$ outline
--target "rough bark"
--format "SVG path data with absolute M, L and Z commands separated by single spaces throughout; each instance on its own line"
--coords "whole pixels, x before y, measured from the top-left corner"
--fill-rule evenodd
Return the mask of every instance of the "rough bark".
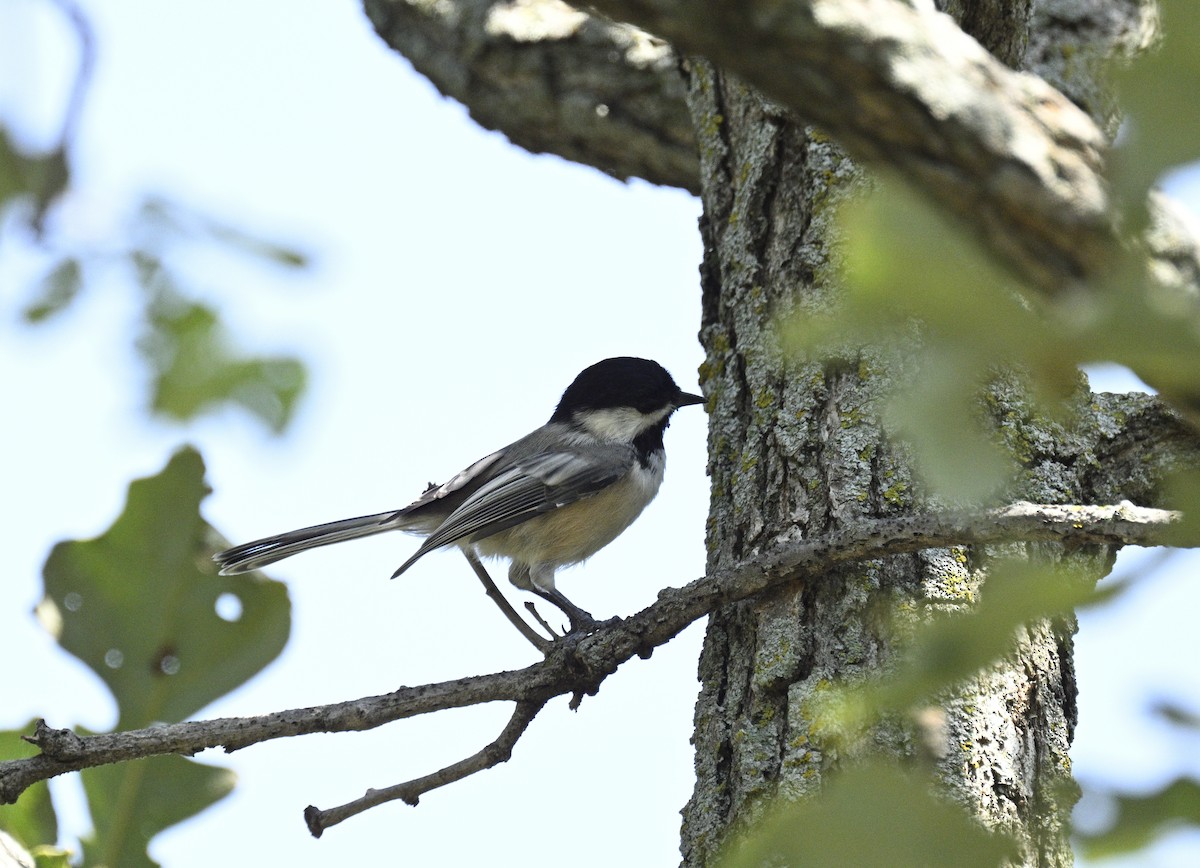
M 706 391 L 712 398 L 709 470 L 714 484 L 709 524 L 710 569 L 720 569 L 795 533 L 808 538 L 860 520 L 904 513 L 928 505 L 902 451 L 889 442 L 878 422 L 879 400 L 904 374 L 900 360 L 884 360 L 867 347 L 823 360 L 785 360 L 773 342 L 771 325 L 777 316 L 824 308 L 836 294 L 836 237 L 828 216 L 832 202 L 855 192 L 856 171 L 834 145 L 731 76 L 699 60 L 689 65 L 689 96 L 700 144 L 705 254 L 702 270 Z M 848 757 L 829 743 L 814 720 L 814 703 L 831 684 L 855 682 L 887 666 L 898 648 L 897 626 L 928 612 L 968 606 L 985 583 L 992 552 L 983 547 L 930 550 L 827 571 L 820 582 L 727 607 L 711 617 L 700 667 L 702 689 L 695 716 L 696 788 L 684 812 L 682 847 L 685 866 L 710 865 L 723 841 L 757 818 L 771 799 L 809 795 Z M 950 692 L 941 703 L 941 739 L 932 761 L 941 782 L 985 824 L 1016 836 L 1025 866 L 1071 865 L 1067 822 L 1075 798 L 1068 753 L 1076 721 L 1071 617 L 1030 623 L 1018 634 L 1007 658 Z M 1116 406 L 1152 415 L 1149 403 L 1125 396 L 1082 396 L 1071 423 L 1048 423 L 1031 410 L 1017 382 L 1000 381 L 989 394 L 991 415 L 1021 469 L 1008 493 L 1033 500 L 1098 502 L 1117 495 L 1152 504 L 1187 432 L 1167 417 L 1147 418 L 1147 433 L 1161 450 L 1148 453 L 1127 441 L 1116 447 L 1108 432 Z M 1066 34 L 1108 47 L 1144 26 L 1140 4 L 1095 0 L 1086 4 L 1041 3 L 951 3 L 978 35 L 1013 60 L 1045 58 Z M 1082 582 L 1094 582 L 1109 570 L 1115 550 L 1100 547 L 1067 553 L 1051 545 L 1019 549 L 1029 557 L 1060 563 Z M 880 728 L 859 750 L 882 750 L 910 762 L 922 761 L 925 749 L 912 729 L 895 723 Z M 1078 82 L 1079 100 L 1105 122 L 1112 107 L 1094 83 Z M 1142 462 L 1151 453 L 1163 463 Z
M 1032 5 L 1027 46 L 1019 65 L 1035 73 L 1068 97 L 1091 116 L 1110 137 L 1115 135 L 1119 117 L 1112 91 L 1105 86 L 1103 74 L 1104 66 L 1114 60 L 1130 59 L 1150 46 L 1160 32 L 1157 4 L 1144 0 L 1037 0 Z
M 555 0 L 364 0 L 364 7 L 379 35 L 433 82 L 441 92 L 463 103 L 481 126 L 503 132 L 514 143 L 535 153 L 547 152 L 593 166 L 621 180 L 636 177 L 697 192 L 699 177 L 694 141 L 674 52 L 665 42 L 631 26 L 597 18 Z

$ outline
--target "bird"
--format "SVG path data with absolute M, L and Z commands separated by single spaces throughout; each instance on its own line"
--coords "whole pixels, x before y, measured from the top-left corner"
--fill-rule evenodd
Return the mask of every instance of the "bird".
M 683 391 L 659 362 L 635 357 L 614 357 L 596 363 L 582 370 L 565 390 L 548 422 L 512 443 L 476 461 L 443 484 L 431 484 L 413 503 L 397 510 L 330 522 L 270 536 L 213 554 L 222 575 L 250 572 L 310 549 L 390 531 L 404 531 L 425 536 L 418 549 L 391 576 L 397 578 L 431 551 L 456 544 L 483 556 L 509 559 L 509 582 L 552 603 L 564 613 L 573 632 L 596 624 L 590 613 L 574 604 L 555 587 L 556 570 L 586 560 L 626 530 L 658 493 L 665 471 L 664 433 L 675 410 L 705 402 L 702 396 Z

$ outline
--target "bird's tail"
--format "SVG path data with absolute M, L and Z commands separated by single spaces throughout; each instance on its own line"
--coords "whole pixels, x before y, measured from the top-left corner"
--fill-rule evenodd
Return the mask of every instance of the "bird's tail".
M 282 533 L 237 546 L 215 554 L 212 558 L 221 566 L 220 575 L 238 574 L 258 569 L 303 551 L 339 542 L 373 535 L 402 527 L 396 510 L 332 522 Z

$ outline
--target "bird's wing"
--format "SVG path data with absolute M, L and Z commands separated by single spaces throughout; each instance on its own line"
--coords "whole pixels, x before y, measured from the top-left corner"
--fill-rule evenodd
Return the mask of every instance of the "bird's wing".
M 636 459 L 633 449 L 614 445 L 598 450 L 590 450 L 587 456 L 571 451 L 543 452 L 524 459 L 503 471 L 472 494 L 427 538 L 415 554 L 397 570 L 393 577 L 398 576 L 429 551 L 468 538 L 477 541 L 550 511 L 580 500 L 601 490 L 624 475 Z
M 406 517 L 415 513 L 419 515 L 423 508 L 457 494 L 469 494 L 471 488 L 478 485 L 497 464 L 501 464 L 508 454 L 511 447 L 506 447 L 480 459 L 461 471 L 442 485 L 431 484 L 421 496 L 404 508 L 388 515 L 382 522 L 404 526 Z

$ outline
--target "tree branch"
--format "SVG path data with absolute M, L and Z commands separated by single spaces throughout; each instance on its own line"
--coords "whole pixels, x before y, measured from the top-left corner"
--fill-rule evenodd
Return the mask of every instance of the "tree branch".
M 389 801 L 399 799 L 414 807 L 418 804 L 420 796 L 434 789 L 454 782 L 508 760 L 516 743 L 544 706 L 544 702 L 518 702 L 510 720 L 497 738 L 474 755 L 432 774 L 380 790 L 371 789 L 362 797 L 334 809 L 322 810 L 310 805 L 304 812 L 305 820 L 311 834 L 318 839 L 324 830 L 363 811 Z
M 588 636 L 570 635 L 554 643 L 545 660 L 521 669 L 396 690 L 390 694 L 260 716 L 169 724 L 117 733 L 84 736 L 40 722 L 27 741 L 41 749 L 41 755 L 0 763 L 0 804 L 11 803 L 30 785 L 66 772 L 172 752 L 189 755 L 222 745 L 227 752 L 271 739 L 321 732 L 367 730 L 406 717 L 494 701 L 516 701 L 518 710 L 498 740 L 480 753 L 492 760 L 519 737 L 528 721 L 550 698 L 567 694 L 595 694 L 603 680 L 636 655 L 645 657 L 697 619 L 722 606 L 791 582 L 818 578 L 830 564 L 872 559 L 929 548 L 1014 541 L 1054 541 L 1072 544 L 1131 545 L 1200 545 L 1200 539 L 1180 540 L 1176 512 L 1132 506 L 1084 506 L 1017 503 L 1003 508 L 978 512 L 914 515 L 854 524 L 816 539 L 785 544 L 731 569 L 718 571 L 680 588 L 663 589 L 654 604 L 629 618 L 606 621 Z M 478 755 L 434 774 L 399 786 L 412 797 L 470 772 L 481 761 Z
M 633 177 L 699 192 L 699 164 L 692 127 L 674 52 L 666 43 L 634 27 L 589 15 L 555 0 L 364 0 L 363 6 L 379 35 L 445 94 L 461 102 L 481 126 L 503 132 L 513 143 L 535 153 L 547 152 L 594 167 L 621 180 Z
M 1082 474 L 1083 492 L 1073 496 L 1090 502 L 1111 503 L 1126 499 L 1139 503 L 1162 505 L 1163 483 L 1180 469 L 1200 465 L 1200 446 L 1195 429 L 1159 397 L 1139 392 L 1125 393 L 1092 393 L 1086 418 L 1076 429 L 1080 434 L 1062 437 L 1062 446 L 1068 453 L 1082 445 L 1086 463 Z M 1029 436 L 1038 436 L 1030 429 Z

